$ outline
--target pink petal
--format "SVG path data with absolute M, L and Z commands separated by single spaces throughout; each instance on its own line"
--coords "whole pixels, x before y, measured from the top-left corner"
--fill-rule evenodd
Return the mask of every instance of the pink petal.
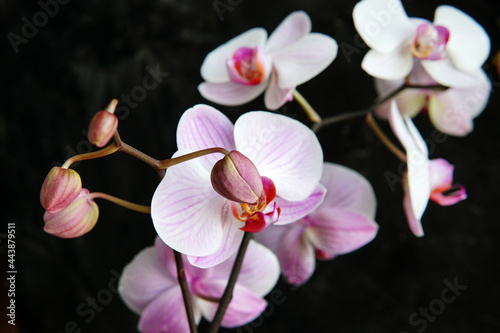
M 270 80 L 270 84 L 265 93 L 264 99 L 266 108 L 269 110 L 275 110 L 279 108 L 292 98 L 292 94 L 295 87 L 291 88 L 283 89 L 279 88 L 277 83 L 276 74 L 272 73 Z
M 313 274 L 315 267 L 315 255 L 313 246 L 303 236 L 304 228 L 290 228 L 281 241 L 281 249 L 278 255 L 281 265 L 282 271 L 289 283 L 295 285 L 300 285 L 306 282 Z M 279 229 L 283 227 L 275 227 Z
M 267 85 L 267 81 L 264 81 L 257 85 L 243 85 L 231 82 L 219 83 L 210 83 L 206 82 L 202 83 L 197 87 L 201 95 L 208 100 L 223 105 L 232 106 L 245 104 L 251 101 L 261 94 L 265 89 Z
M 404 78 L 411 72 L 414 61 L 411 51 L 407 46 L 403 48 L 398 48 L 391 52 L 387 53 L 383 53 L 370 49 L 363 59 L 362 63 L 362 67 L 368 74 L 377 78 L 388 80 L 395 80 Z
M 224 209 L 226 200 L 216 193 L 213 189 L 210 182 L 210 173 L 197 158 L 169 168 L 153 195 L 151 207 L 151 214 L 156 231 L 163 241 L 172 248 L 184 254 L 199 256 L 205 256 L 214 253 L 223 241 L 223 234 L 222 221 L 228 218 L 228 211 Z M 185 154 L 186 150 L 175 153 L 173 157 Z
M 376 206 L 376 199 L 375 194 L 371 185 L 366 178 L 356 171 L 341 165 L 325 162 L 322 176 L 320 182 L 327 190 L 323 203 L 310 215 L 313 219 L 316 213 L 321 214 L 324 209 L 336 208 L 359 212 L 371 218 L 375 218 Z
M 363 246 L 375 238 L 378 230 L 378 226 L 373 219 L 361 213 L 341 208 L 332 208 L 322 209 L 320 213 L 315 214 L 314 217 L 308 217 L 311 221 L 311 225 L 306 228 L 305 237 L 312 243 L 315 248 L 330 254 L 343 254 L 351 252 Z
M 201 67 L 201 74 L 204 80 L 211 83 L 221 83 L 228 82 L 229 78 L 226 67 L 226 60 L 231 59 L 234 53 L 238 48 L 246 46 L 247 47 L 253 48 L 257 46 L 263 46 L 267 38 L 267 32 L 262 28 L 255 28 L 250 30 L 249 30 L 223 44 L 208 54 L 205 59 Z
M 317 75 L 330 65 L 337 55 L 338 46 L 335 40 L 326 35 L 318 33 L 311 33 L 287 47 L 273 53 L 273 65 L 278 81 L 278 87 L 282 89 L 293 88 L 303 83 L 308 81 Z
M 265 47 L 267 52 L 270 53 L 281 49 L 299 40 L 311 31 L 311 22 L 309 17 L 304 11 L 296 11 L 287 16 L 274 31 L 269 37 Z
M 436 8 L 434 24 L 442 25 L 448 28 L 450 32 L 450 38 L 446 47 L 446 50 L 455 66 L 462 71 L 473 71 L 479 69 L 487 59 L 490 52 L 491 45 L 489 36 L 480 24 L 468 15 L 461 11 L 451 6 L 443 5 Z
M 266 309 L 267 305 L 266 301 L 261 297 L 241 286 L 237 284 L 234 289 L 232 299 L 222 320 L 221 326 L 229 328 L 241 326 L 252 321 L 256 318 Z M 205 281 L 195 284 L 194 292 L 219 299 L 222 295 L 226 285 L 226 283 L 219 280 L 217 281 Z M 210 321 L 212 321 L 218 307 L 218 303 L 210 302 L 199 298 L 198 303 L 204 316 Z
M 275 223 L 275 225 L 283 225 L 291 223 L 299 220 L 319 207 L 325 197 L 326 188 L 319 183 L 312 194 L 304 200 L 291 202 L 278 197 L 274 201 L 277 207 L 281 208 L 281 213 L 278 222 Z
M 162 332 L 183 333 L 189 332 L 189 327 L 184 306 L 180 287 L 177 286 L 166 291 L 159 296 L 147 306 L 142 315 L 139 324 L 139 328 L 141 332 L 148 333 Z
M 234 138 L 233 133 L 234 127 L 231 121 L 222 113 L 216 109 L 207 105 L 199 104 L 185 111 L 179 121 L 176 137 L 178 149 L 188 149 L 192 151 L 196 151 L 208 148 L 221 147 L 231 151 L 235 149 Z M 224 157 L 222 154 L 214 153 L 197 159 L 202 161 L 202 166 L 210 172 L 216 162 Z
M 394 133 L 398 138 L 406 150 L 408 175 L 408 185 L 411 201 L 412 209 L 417 219 L 420 219 L 427 205 L 431 191 L 430 184 L 429 165 L 427 146 L 411 121 L 407 116 L 404 121 L 396 105 L 393 101 L 389 121 Z
M 473 71 L 467 72 L 462 71 L 453 65 L 450 59 L 444 59 L 442 60 L 421 60 L 422 65 L 430 76 L 438 83 L 445 86 L 457 88 L 468 88 L 478 86 L 482 81 L 481 69 L 477 69 Z
M 128 307 L 137 313 L 141 313 L 146 307 L 150 303 L 161 294 L 169 289 L 177 287 L 177 279 L 168 273 L 159 261 L 154 247 L 148 247 L 137 254 L 131 262 L 125 267 L 120 279 L 118 290 L 121 297 Z
M 243 223 L 235 219 L 229 211 L 229 205 L 227 202 L 223 208 L 221 216 L 218 218 L 218 222 L 222 228 L 222 239 L 218 242 L 218 246 L 214 252 L 205 256 L 198 256 L 192 255 L 188 257 L 189 262 L 196 267 L 205 268 L 214 266 L 226 260 L 237 252 L 244 233 L 240 228 L 243 227 Z
M 454 166 L 444 159 L 440 158 L 438 159 L 431 160 L 429 165 L 431 178 L 431 186 L 432 190 L 439 189 L 447 190 L 452 186 Z
M 435 92 L 431 97 L 429 101 L 429 117 L 435 127 L 444 133 L 456 136 L 464 136 L 471 132 L 473 128 L 473 124 L 472 120 L 483 111 L 487 104 L 491 90 L 491 83 L 485 75 L 483 83 L 475 87 L 466 89 L 452 88 L 442 92 Z
M 280 251 L 281 247 L 281 241 L 286 233 L 292 228 L 302 228 L 301 223 L 291 223 L 286 225 L 276 225 L 270 226 L 262 231 L 254 235 L 254 239 L 258 242 L 264 245 L 272 251 L 279 256 Z
M 364 0 L 358 2 L 353 9 L 353 18 L 356 29 L 367 45 L 378 52 L 385 53 L 389 53 L 394 51 L 404 43 L 411 41 L 415 33 L 416 27 L 414 23 L 409 19 L 400 0 Z
M 407 219 L 408 224 L 413 234 L 418 237 L 422 237 L 424 234 L 422 226 L 420 219 L 421 215 L 417 217 L 412 207 L 413 206 L 412 201 L 406 180 L 404 183 L 404 189 L 403 206 Z
M 462 185 L 454 185 L 453 188 L 453 192 L 451 193 L 435 192 L 431 193 L 431 200 L 432 200 L 442 206 L 448 206 L 453 205 L 467 198 L 467 195 L 465 189 Z
M 270 178 L 275 184 L 278 196 L 288 201 L 300 201 L 305 199 L 314 191 L 322 173 L 322 167 L 323 155 L 321 147 L 315 134 L 306 126 L 298 121 L 285 116 L 261 111 L 245 113 L 237 120 L 235 126 L 235 140 L 237 150 L 252 160 L 262 176 Z

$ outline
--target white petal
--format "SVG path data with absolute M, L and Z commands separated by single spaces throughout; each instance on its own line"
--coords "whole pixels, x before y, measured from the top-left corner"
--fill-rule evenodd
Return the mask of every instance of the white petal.
M 308 15 L 302 11 L 296 11 L 287 16 L 273 32 L 269 37 L 265 48 L 268 53 L 271 53 L 289 45 L 295 42 L 303 37 L 311 31 L 311 21 Z
M 315 134 L 306 126 L 298 121 L 285 116 L 261 111 L 245 113 L 235 123 L 235 136 L 236 148 L 253 162 L 261 175 L 270 178 L 275 184 L 278 196 L 289 201 L 298 201 L 306 199 L 314 190 L 321 176 L 322 170 L 323 155 L 321 147 Z
M 389 53 L 381 53 L 370 49 L 363 59 L 362 63 L 362 67 L 368 74 L 377 78 L 388 80 L 396 80 L 404 78 L 411 72 L 414 61 L 412 53 L 408 47 L 399 48 Z
M 453 65 L 450 59 L 445 59 L 441 60 L 421 60 L 422 65 L 430 76 L 438 83 L 445 86 L 457 88 L 468 88 L 476 86 L 481 83 L 481 69 L 477 69 L 473 71 L 467 72 L 462 71 Z
M 408 17 L 400 1 L 398 0 L 365 0 L 357 2 L 353 10 L 353 18 L 356 29 L 367 45 L 378 52 L 387 53 L 393 52 L 404 43 L 412 39 L 415 33 L 416 26 L 411 21 Z
M 235 51 L 241 47 L 247 47 L 252 48 L 264 45 L 267 38 L 267 32 L 262 28 L 254 28 L 243 33 L 218 47 L 207 55 L 201 67 L 201 75 L 205 81 L 213 83 L 219 83 L 228 82 L 229 78 L 226 67 L 226 60 L 232 58 Z
M 265 93 L 264 99 L 266 108 L 269 110 L 275 110 L 279 108 L 285 104 L 285 103 L 291 99 L 293 99 L 292 95 L 295 87 L 291 88 L 283 89 L 279 88 L 278 85 L 275 72 L 270 77 L 270 83 Z
M 318 33 L 311 33 L 287 47 L 273 53 L 273 66 L 277 75 L 278 85 L 281 89 L 294 88 L 299 85 L 310 80 L 328 67 L 335 58 L 337 54 L 338 46 L 335 40 L 326 35 Z
M 424 234 L 422 225 L 420 220 L 421 216 L 417 217 L 412 208 L 413 205 L 409 191 L 407 182 L 405 180 L 404 185 L 404 189 L 403 206 L 407 219 L 408 224 L 413 234 L 418 237 L 422 237 Z
M 491 45 L 489 36 L 480 24 L 468 15 L 461 11 L 451 6 L 443 5 L 436 8 L 434 24 L 445 26 L 450 32 L 450 37 L 446 47 L 446 51 L 450 57 L 454 65 L 459 69 L 463 71 L 471 71 L 479 69 L 487 59 L 490 52 Z
M 225 199 L 216 193 L 211 186 L 209 170 L 203 167 L 200 161 L 194 159 L 172 167 L 168 168 L 164 177 L 154 193 L 151 206 L 151 214 L 154 226 L 161 239 L 170 247 L 184 254 L 200 256 L 210 255 L 218 249 L 223 239 L 222 221 L 227 213 L 223 209 Z M 174 156 L 183 155 L 186 151 L 179 151 Z
M 316 188 L 311 195 L 304 200 L 291 202 L 278 197 L 274 201 L 279 208 L 281 209 L 281 213 L 278 222 L 275 223 L 275 225 L 282 225 L 291 223 L 297 221 L 312 212 L 323 202 L 323 198 L 325 197 L 326 189 L 322 184 L 318 184 Z M 272 202 L 267 206 L 272 205 Z
M 206 82 L 202 83 L 197 87 L 201 95 L 208 100 L 223 105 L 232 106 L 241 105 L 251 101 L 261 94 L 267 88 L 267 81 L 264 81 L 257 85 L 244 85 L 231 82 L 219 83 L 210 83 Z

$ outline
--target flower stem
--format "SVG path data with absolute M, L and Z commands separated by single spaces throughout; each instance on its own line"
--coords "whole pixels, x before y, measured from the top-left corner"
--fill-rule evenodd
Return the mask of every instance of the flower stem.
M 298 103 L 302 107 L 309 118 L 313 123 L 321 123 L 322 119 L 319 115 L 303 96 L 296 90 L 293 90 L 293 96 Z
M 252 238 L 253 234 L 249 232 L 245 232 L 236 257 L 229 279 L 228 283 L 220 301 L 217 311 L 211 324 L 208 330 L 208 333 L 216 333 L 220 327 L 223 318 L 228 306 L 232 299 L 232 295 L 239 273 L 241 269 L 244 257 L 250 241 Z
M 165 169 L 174 165 L 190 160 L 195 158 L 204 156 L 209 154 L 218 153 L 225 155 L 227 155 L 230 153 L 226 149 L 218 147 L 211 148 L 205 149 L 191 153 L 180 156 L 170 159 L 166 159 L 159 162 L 158 167 L 161 169 Z
M 366 121 L 369 126 L 382 143 L 397 157 L 401 160 L 401 161 L 406 162 L 406 155 L 390 141 L 390 140 L 383 132 L 378 125 L 373 117 L 371 112 L 369 113 L 368 113 L 366 117 Z
M 130 202 L 113 196 L 105 193 L 99 192 L 92 192 L 90 195 L 91 198 L 99 198 L 107 200 L 125 208 L 138 212 L 146 214 L 150 214 L 150 206 L 141 205 Z
M 196 323 L 194 318 L 193 307 L 190 293 L 185 274 L 184 266 L 183 265 L 182 254 L 177 251 L 173 250 L 177 269 L 177 279 L 180 286 L 184 302 L 187 317 L 190 329 L 190 333 L 197 333 L 197 328 Z
M 116 143 L 113 143 L 100 150 L 83 154 L 73 156 L 67 160 L 66 161 L 62 166 L 63 170 L 68 168 L 74 163 L 80 161 L 98 158 L 106 156 L 114 153 L 120 149 Z

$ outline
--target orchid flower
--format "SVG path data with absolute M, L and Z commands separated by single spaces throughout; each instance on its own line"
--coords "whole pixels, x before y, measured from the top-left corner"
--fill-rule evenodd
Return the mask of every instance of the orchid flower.
M 403 8 L 400 0 L 362 0 L 355 5 L 353 12 L 354 24 L 359 34 L 371 49 L 363 59 L 362 68 L 371 75 L 377 78 L 388 80 L 395 80 L 402 79 L 409 75 L 416 61 L 419 61 L 425 70 L 435 82 L 448 87 L 466 88 L 476 86 L 482 82 L 484 77 L 481 67 L 490 53 L 490 40 L 486 32 L 476 21 L 466 14 L 451 6 L 443 5 L 436 8 L 434 22 L 416 18 L 409 18 Z
M 141 332 L 154 333 L 158 332 L 171 333 L 182 333 L 189 332 L 189 326 L 183 302 L 182 292 L 177 280 L 177 271 L 173 251 L 158 238 L 153 246 L 142 250 L 125 268 L 119 283 L 119 294 L 130 309 L 141 316 L 138 327 Z M 272 290 L 279 277 L 279 264 L 275 255 L 268 249 L 252 240 L 243 261 L 241 271 L 234 289 L 233 296 L 221 323 L 222 327 L 235 327 L 243 325 L 253 320 L 263 312 L 267 305 L 263 297 Z M 208 269 L 201 269 L 190 265 L 183 255 L 185 275 L 191 294 L 196 325 L 200 322 L 202 316 L 210 321 L 214 318 L 219 302 L 229 278 L 234 260 L 234 256 L 221 264 Z
M 254 28 L 232 39 L 209 53 L 201 66 L 201 75 L 206 82 L 200 84 L 198 88 L 202 96 L 210 101 L 224 105 L 240 105 L 251 101 L 265 91 L 265 106 L 270 110 L 276 110 L 292 98 L 292 93 L 297 86 L 313 78 L 325 69 L 336 57 L 338 47 L 336 41 L 330 37 L 319 33 L 311 33 L 311 22 L 309 17 L 305 12 L 297 11 L 289 15 L 267 39 L 267 31 L 262 28 Z
M 425 142 L 411 120 L 408 116 L 402 117 L 396 105 L 396 101 L 392 101 L 391 107 L 389 121 L 395 135 L 406 150 L 407 160 L 407 170 L 403 182 L 404 192 L 403 205 L 408 221 L 411 230 L 416 236 L 420 237 L 424 235 L 422 225 L 420 220 L 427 206 L 429 199 L 434 201 L 441 205 L 451 205 L 463 200 L 467 197 L 463 185 L 452 185 L 453 173 L 453 166 L 443 159 L 428 160 L 428 150 Z
M 280 262 L 282 272 L 291 284 L 300 285 L 306 282 L 311 276 L 315 268 L 315 258 L 323 260 L 329 260 L 340 254 L 344 254 L 354 251 L 372 240 L 377 232 L 378 226 L 374 220 L 376 208 L 376 199 L 370 183 L 358 173 L 346 167 L 331 163 L 324 163 L 323 173 L 320 182 L 327 190 L 323 203 L 310 213 L 296 222 L 282 226 L 272 226 L 260 233 L 256 234 L 256 240 L 264 244 L 276 253 Z
M 421 88 L 409 88 L 402 91 L 395 97 L 398 107 L 402 114 L 413 117 L 423 111 L 427 111 L 430 119 L 434 126 L 440 131 L 449 135 L 458 136 L 463 136 L 469 134 L 473 128 L 473 119 L 479 115 L 485 108 L 491 91 L 492 85 L 485 73 L 481 70 L 482 74 L 478 85 L 466 88 L 449 88 L 443 91 Z M 425 71 L 420 62 L 416 62 L 414 68 L 409 76 L 409 80 L 412 84 L 424 86 L 438 85 Z M 393 80 L 384 80 L 375 78 L 375 84 L 380 96 L 384 96 L 404 85 L 405 79 Z M 376 109 L 377 116 L 388 119 L 391 102 L 388 101 Z
M 183 113 L 177 129 L 177 140 L 178 150 L 173 156 L 178 156 L 195 151 L 215 147 L 221 147 L 231 151 L 237 151 L 248 158 L 255 166 L 262 179 L 261 193 L 256 204 L 236 202 L 221 195 L 212 187 L 211 170 L 223 154 L 212 154 L 185 162 L 168 168 L 152 199 L 151 213 L 154 225 L 158 234 L 165 243 L 176 250 L 187 255 L 190 263 L 201 268 L 213 266 L 225 260 L 236 252 L 244 233 L 242 229 L 248 227 L 252 231 L 251 225 L 255 222 L 265 222 L 265 227 L 271 224 L 286 224 L 297 220 L 306 215 L 322 201 L 325 189 L 318 183 L 321 177 L 323 156 L 321 147 L 314 133 L 304 124 L 285 116 L 263 111 L 250 112 L 242 115 L 233 125 L 227 117 L 217 110 L 207 105 L 197 105 Z

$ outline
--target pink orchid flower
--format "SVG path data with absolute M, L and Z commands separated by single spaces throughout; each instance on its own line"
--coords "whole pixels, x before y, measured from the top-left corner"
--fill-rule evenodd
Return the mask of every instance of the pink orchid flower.
M 473 129 L 473 119 L 479 115 L 485 108 L 491 92 L 492 85 L 486 74 L 481 70 L 482 75 L 478 85 L 466 88 L 449 88 L 444 91 L 421 88 L 414 88 L 406 89 L 398 94 L 395 98 L 399 109 L 403 115 L 407 115 L 413 117 L 422 112 L 427 111 L 432 124 L 440 131 L 449 135 L 458 136 L 464 136 L 470 133 Z M 408 79 L 412 84 L 426 86 L 438 84 L 426 72 L 418 59 Z M 384 80 L 375 78 L 375 84 L 380 96 L 384 96 L 404 85 L 405 79 L 393 80 Z M 388 119 L 391 102 L 388 101 L 376 109 L 377 116 Z
M 408 116 L 402 117 L 398 109 L 395 101 L 393 101 L 391 107 L 389 121 L 394 133 L 406 150 L 407 162 L 407 171 L 403 180 L 404 192 L 403 205 L 408 221 L 411 230 L 416 236 L 420 237 L 424 235 L 422 225 L 420 221 L 430 199 L 443 206 L 452 205 L 467 198 L 463 185 L 452 185 L 453 173 L 453 166 L 443 159 L 428 160 L 428 150 L 425 142 L 411 120 Z
M 177 278 L 177 271 L 172 249 L 157 238 L 154 246 L 142 250 L 125 268 L 119 283 L 119 294 L 130 309 L 141 316 L 138 328 L 141 332 L 154 333 L 158 332 L 169 333 L 182 333 L 189 332 L 189 328 L 181 291 Z M 232 299 L 221 323 L 223 327 L 235 327 L 243 325 L 255 319 L 265 310 L 267 304 L 263 297 L 272 290 L 278 279 L 280 274 L 278 261 L 275 255 L 268 249 L 252 240 L 245 255 L 241 271 L 234 290 Z M 200 322 L 202 316 L 211 321 L 215 315 L 218 305 L 217 300 L 221 298 L 228 280 L 234 261 L 234 257 L 217 266 L 207 269 L 201 269 L 190 265 L 184 257 L 184 266 L 186 279 L 191 293 L 194 313 L 196 324 Z
M 217 110 L 207 105 L 196 105 L 184 113 L 179 122 L 177 133 L 178 152 L 173 155 L 177 156 L 211 147 L 221 147 L 231 151 L 237 151 L 252 161 L 262 178 L 265 192 L 274 194 L 274 199 L 261 200 L 255 205 L 243 204 L 229 200 L 216 192 L 211 184 L 211 171 L 218 160 L 224 158 L 222 154 L 214 154 L 195 159 L 169 168 L 154 194 L 152 201 L 151 212 L 154 225 L 158 234 L 166 244 L 178 251 L 187 255 L 190 262 L 197 267 L 208 267 L 213 266 L 225 260 L 236 252 L 244 233 L 242 229 L 256 217 L 262 217 L 267 223 L 286 224 L 297 220 L 306 215 L 322 201 L 325 189 L 318 183 L 322 172 L 323 153 L 315 134 L 304 124 L 285 116 L 262 111 L 249 112 L 241 116 L 234 125 L 227 117 Z
M 445 86 L 463 88 L 476 86 L 481 82 L 484 75 L 481 68 L 490 53 L 490 40 L 486 32 L 476 21 L 466 14 L 452 6 L 444 5 L 437 7 L 433 23 L 422 19 L 409 18 L 399 0 L 362 0 L 355 5 L 353 12 L 354 24 L 359 34 L 371 49 L 363 59 L 362 68 L 371 75 L 378 78 L 388 80 L 395 80 L 405 78 L 412 70 L 415 60 L 418 59 L 427 73 L 437 82 Z
M 378 230 L 378 226 L 374 220 L 376 208 L 376 200 L 374 192 L 369 182 L 358 173 L 346 167 L 331 163 L 324 163 L 323 173 L 320 182 L 327 190 L 323 203 L 306 216 L 296 222 L 282 226 L 272 226 L 256 235 L 256 240 L 264 244 L 276 253 L 280 262 L 282 272 L 291 284 L 300 285 L 306 282 L 312 275 L 315 268 L 315 259 L 328 260 L 332 259 L 337 255 L 349 253 L 363 246 L 374 238 Z
M 202 64 L 201 75 L 206 82 L 200 84 L 198 88 L 202 96 L 210 101 L 224 105 L 240 105 L 251 101 L 265 91 L 265 106 L 270 110 L 276 110 L 291 99 L 293 90 L 299 85 L 313 78 L 325 69 L 336 57 L 338 46 L 334 39 L 323 34 L 317 33 L 311 33 L 311 22 L 309 17 L 305 12 L 297 11 L 289 15 L 267 39 L 267 31 L 262 28 L 254 28 L 232 39 L 209 53 Z

